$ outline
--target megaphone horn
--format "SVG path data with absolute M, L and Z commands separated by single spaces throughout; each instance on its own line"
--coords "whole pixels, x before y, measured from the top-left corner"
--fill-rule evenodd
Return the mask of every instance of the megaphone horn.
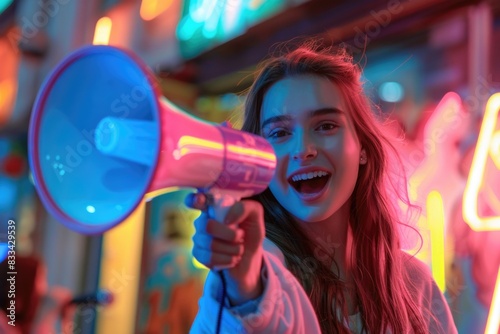
M 202 121 L 180 110 L 159 93 L 154 76 L 140 60 L 130 52 L 109 46 L 89 46 L 76 51 L 64 59 L 48 77 L 39 92 L 31 116 L 29 134 L 29 158 L 35 186 L 45 207 L 58 220 L 77 232 L 88 234 L 103 233 L 118 224 L 131 214 L 146 194 L 172 187 L 190 187 L 200 189 L 217 189 L 237 197 L 246 197 L 264 191 L 273 175 L 277 161 L 271 145 L 262 138 L 248 133 Z

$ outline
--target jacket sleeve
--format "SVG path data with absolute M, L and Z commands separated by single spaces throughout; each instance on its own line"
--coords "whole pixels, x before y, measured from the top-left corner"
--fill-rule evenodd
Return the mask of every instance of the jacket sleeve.
M 224 303 L 221 325 L 221 333 L 250 333 L 275 334 L 288 333 L 293 334 L 320 333 L 319 325 L 313 308 L 301 285 L 276 256 L 267 251 L 264 251 L 262 274 L 264 289 L 262 296 L 255 300 L 248 303 L 243 306 L 231 307 Z M 218 275 L 210 271 L 206 281 L 203 295 L 199 302 L 199 310 L 191 329 L 191 333 L 215 333 L 220 303 L 220 299 L 222 286 Z

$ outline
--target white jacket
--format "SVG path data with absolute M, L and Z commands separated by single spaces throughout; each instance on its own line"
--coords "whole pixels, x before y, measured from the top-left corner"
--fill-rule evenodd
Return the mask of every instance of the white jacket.
M 314 310 L 307 295 L 298 281 L 285 267 L 283 255 L 275 245 L 269 246 L 270 242 L 266 240 L 267 247 L 264 253 L 262 275 L 264 288 L 263 295 L 257 299 L 236 307 L 230 307 L 226 300 L 222 316 L 221 333 L 228 334 L 250 333 L 273 334 L 309 334 L 322 333 Z M 433 279 L 427 266 L 417 259 L 408 255 L 406 265 L 411 281 L 409 288 L 415 300 L 423 310 L 430 334 L 453 334 L 457 331 L 447 303 Z M 219 309 L 222 285 L 219 277 L 216 273 L 210 272 L 205 283 L 204 293 L 199 302 L 199 310 L 190 332 L 194 334 L 206 333 L 215 334 Z M 360 333 L 361 325 L 359 314 L 348 317 L 348 325 L 353 333 Z

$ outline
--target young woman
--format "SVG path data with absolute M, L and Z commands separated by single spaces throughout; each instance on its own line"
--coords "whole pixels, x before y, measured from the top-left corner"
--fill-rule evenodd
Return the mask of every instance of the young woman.
M 394 192 L 396 187 L 388 188 L 388 169 L 391 144 L 380 129 L 362 89 L 359 69 L 345 52 L 317 49 L 312 42 L 265 62 L 247 96 L 242 130 L 263 136 L 273 145 L 277 158 L 276 172 L 267 190 L 254 198 L 237 202 L 228 212 L 224 222 L 213 221 L 203 214 L 196 220 L 193 254 L 202 263 L 210 268 L 231 266 L 223 271 L 227 286 L 227 300 L 220 301 L 221 281 L 219 275 L 209 274 L 197 317 L 192 328 L 192 333 L 211 333 L 215 331 L 219 304 L 224 302 L 221 329 L 225 333 L 457 333 L 447 303 L 432 278 L 426 265 L 400 250 Z M 203 207 L 203 195 L 195 195 L 191 200 L 193 208 Z

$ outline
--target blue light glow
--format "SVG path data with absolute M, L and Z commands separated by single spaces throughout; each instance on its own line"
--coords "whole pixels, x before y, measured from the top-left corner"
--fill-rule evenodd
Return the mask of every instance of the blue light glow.
M 404 96 L 404 89 L 402 85 L 396 82 L 386 82 L 382 84 L 381 84 L 379 88 L 379 96 L 383 101 L 390 102 L 398 102 L 402 100 Z
M 6 243 L 0 242 L 0 262 L 1 262 L 6 259 L 8 252 L 8 245 Z

